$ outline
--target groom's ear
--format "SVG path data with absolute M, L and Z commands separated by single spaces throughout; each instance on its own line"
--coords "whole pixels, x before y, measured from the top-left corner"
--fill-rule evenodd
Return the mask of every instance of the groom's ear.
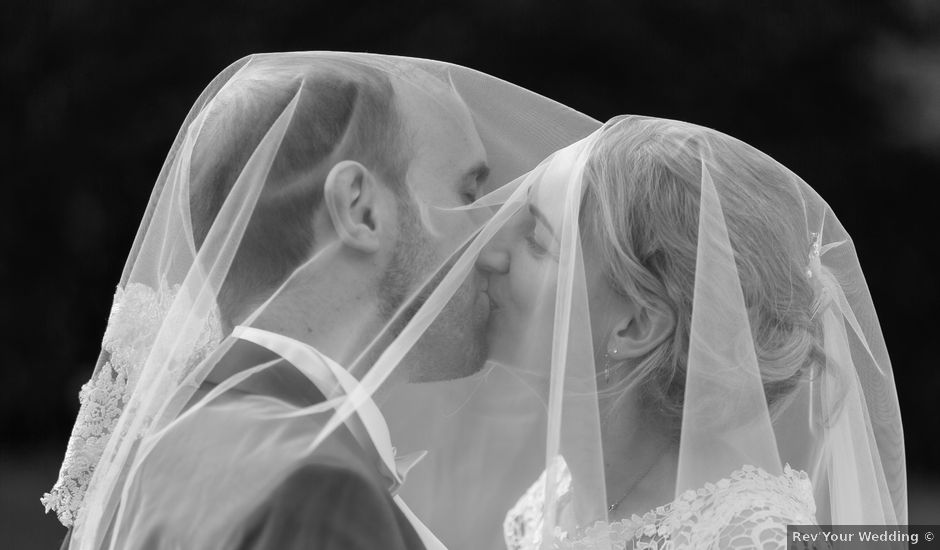
M 649 306 L 640 305 L 630 300 L 624 309 L 624 315 L 617 320 L 611 330 L 607 343 L 607 354 L 613 360 L 635 359 L 645 355 L 654 349 L 668 337 L 674 330 L 676 322 L 674 312 L 663 302 L 654 302 Z
M 388 202 L 385 190 L 373 174 L 364 166 L 357 161 L 344 160 L 333 166 L 325 179 L 323 199 L 334 229 L 343 244 L 362 252 L 373 253 L 379 250 L 382 244 L 381 233 L 389 222 Z

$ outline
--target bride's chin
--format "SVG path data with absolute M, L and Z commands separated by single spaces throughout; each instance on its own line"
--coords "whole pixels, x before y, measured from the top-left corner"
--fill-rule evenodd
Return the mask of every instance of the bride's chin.
M 487 341 L 488 359 L 496 363 L 503 364 L 510 362 L 513 358 L 513 332 L 510 328 L 506 326 L 505 318 L 499 314 L 499 310 L 491 310 L 488 322 L 486 337 Z

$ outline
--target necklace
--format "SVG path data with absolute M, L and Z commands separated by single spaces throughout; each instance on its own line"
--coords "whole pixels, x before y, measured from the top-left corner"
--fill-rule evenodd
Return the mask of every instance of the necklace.
M 615 502 L 609 505 L 607 510 L 609 515 L 626 499 L 639 483 L 642 480 L 651 472 L 654 466 L 660 462 L 660 460 L 665 454 L 669 447 L 667 444 L 664 449 L 658 454 L 655 460 L 651 461 L 649 467 L 632 482 L 620 498 Z

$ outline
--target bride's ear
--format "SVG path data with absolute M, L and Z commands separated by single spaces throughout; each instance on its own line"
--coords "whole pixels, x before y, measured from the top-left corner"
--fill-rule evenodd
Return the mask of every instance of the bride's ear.
M 655 302 L 649 307 L 630 302 L 623 315 L 614 323 L 607 342 L 607 355 L 613 360 L 622 360 L 638 358 L 648 353 L 661 343 L 673 332 L 675 325 L 675 317 L 671 309 L 665 303 Z
M 325 179 L 323 198 L 334 230 L 343 244 L 364 253 L 373 253 L 381 248 L 381 233 L 389 222 L 386 202 L 381 191 L 380 184 L 369 170 L 357 161 L 344 160 L 333 166 Z

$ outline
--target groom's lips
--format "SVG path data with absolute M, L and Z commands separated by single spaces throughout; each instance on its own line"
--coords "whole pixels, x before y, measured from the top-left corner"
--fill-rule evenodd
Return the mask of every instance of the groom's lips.
M 485 293 L 489 299 L 490 311 L 492 313 L 500 308 L 499 303 L 494 297 L 492 293 L 487 289 Z

